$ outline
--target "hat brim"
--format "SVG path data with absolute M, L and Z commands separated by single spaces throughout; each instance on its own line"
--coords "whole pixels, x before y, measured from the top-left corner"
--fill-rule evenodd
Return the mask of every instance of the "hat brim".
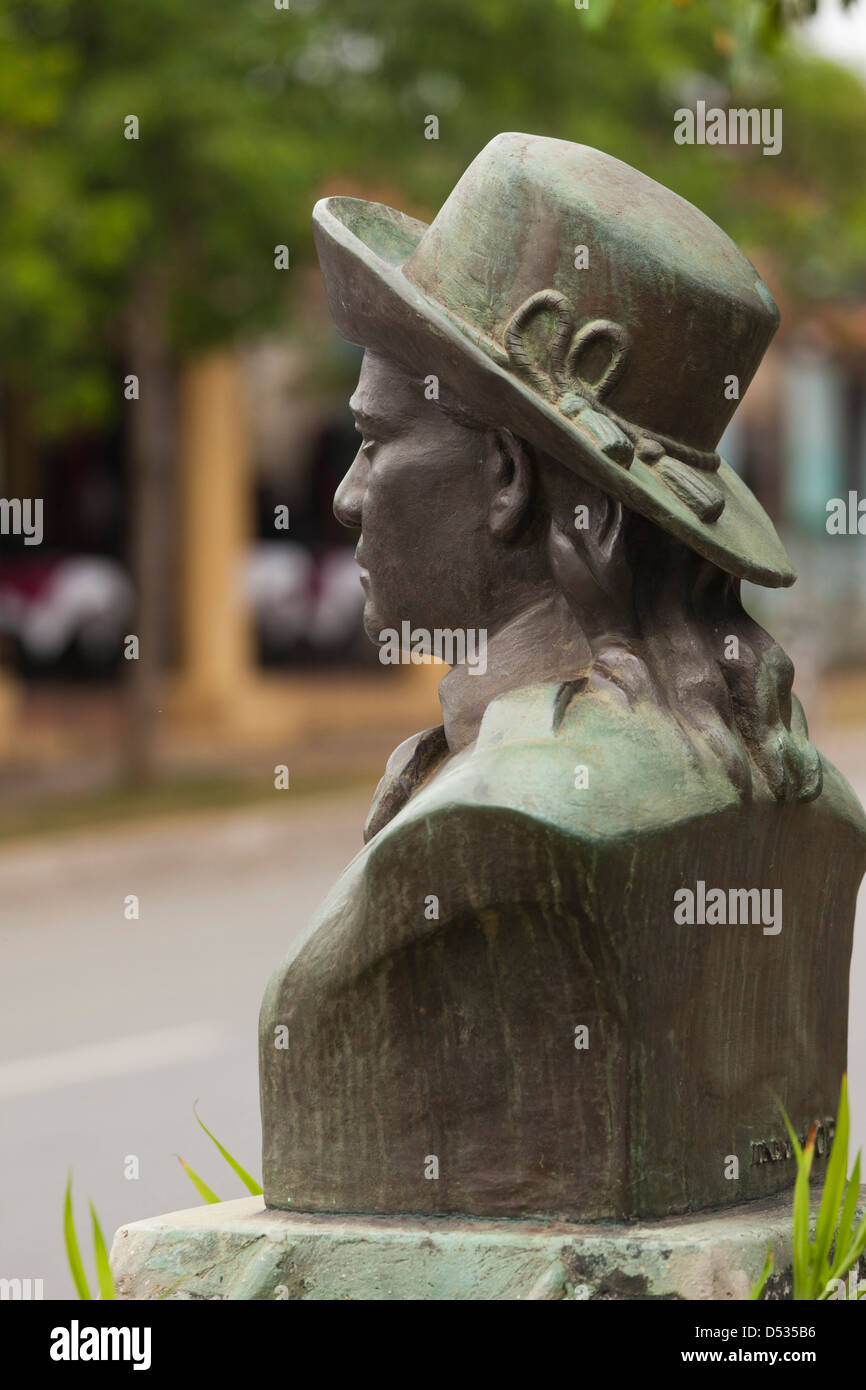
M 656 467 L 635 456 L 628 469 L 608 457 L 581 426 L 579 417 L 569 418 L 494 357 L 505 355 L 470 325 L 456 320 L 444 307 L 422 292 L 403 273 L 403 267 L 427 229 L 427 224 L 385 206 L 353 198 L 333 197 L 317 202 L 313 215 L 314 234 L 332 314 L 341 337 L 394 361 L 420 376 L 437 375 L 469 406 L 473 404 L 571 469 L 670 533 L 728 573 L 769 588 L 791 585 L 797 577 L 771 519 L 747 486 L 724 460 L 711 477 L 725 501 L 717 520 L 703 522 L 666 484 Z

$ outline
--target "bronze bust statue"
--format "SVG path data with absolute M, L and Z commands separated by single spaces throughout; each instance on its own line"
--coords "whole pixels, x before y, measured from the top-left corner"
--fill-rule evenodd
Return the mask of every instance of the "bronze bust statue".
M 265 1201 L 286 1210 L 597 1220 L 657 1217 L 764 1197 L 793 1183 L 777 1096 L 801 1131 L 817 1118 L 829 1136 L 846 1057 L 848 981 L 856 891 L 866 863 L 866 819 L 847 783 L 810 744 L 788 657 L 740 604 L 740 579 L 784 586 L 795 577 L 769 517 L 715 448 L 778 325 L 777 307 L 753 267 L 717 226 L 673 193 L 602 152 L 552 139 L 507 133 L 493 140 L 467 170 L 430 227 L 381 205 L 337 196 L 317 205 L 313 222 L 333 315 L 343 336 L 367 349 L 353 405 L 363 443 L 334 500 L 338 518 L 360 531 L 366 632 L 483 633 L 485 662 L 456 664 L 440 683 L 443 725 L 408 738 L 393 754 L 374 798 L 361 850 L 271 980 L 262 1006 L 260 1041 Z

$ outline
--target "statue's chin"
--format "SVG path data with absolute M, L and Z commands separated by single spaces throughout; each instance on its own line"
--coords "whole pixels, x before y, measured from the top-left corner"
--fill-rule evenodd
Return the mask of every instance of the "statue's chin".
M 377 647 L 381 642 L 380 634 L 384 625 L 372 602 L 368 599 L 364 606 L 363 617 L 363 625 L 366 635 Z

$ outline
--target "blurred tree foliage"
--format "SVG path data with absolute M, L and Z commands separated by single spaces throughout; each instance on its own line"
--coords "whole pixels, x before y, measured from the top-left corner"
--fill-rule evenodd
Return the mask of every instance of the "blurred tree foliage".
M 483 142 L 502 129 L 525 129 L 598 145 L 667 183 L 721 222 L 737 241 L 771 247 L 795 294 L 824 297 L 866 288 L 866 188 L 862 180 L 866 93 L 854 75 L 809 53 L 786 29 L 816 7 L 817 0 L 590 0 L 586 11 L 567 0 L 294 0 L 279 10 L 273 0 L 151 0 L 133 7 L 113 0 L 0 0 L 0 376 L 30 394 L 43 428 L 100 417 L 120 404 L 118 365 L 134 371 L 135 343 L 145 341 L 149 365 L 284 319 L 293 307 L 293 273 L 274 269 L 274 246 L 288 244 L 294 268 L 313 257 L 309 210 L 318 193 L 337 189 L 399 199 L 408 210 L 430 215 Z M 773 159 L 755 148 L 681 147 L 673 143 L 674 111 L 699 97 L 716 104 L 780 106 L 784 113 L 784 151 Z M 439 141 L 424 139 L 424 117 L 439 117 Z M 124 139 L 126 116 L 138 116 L 139 140 Z

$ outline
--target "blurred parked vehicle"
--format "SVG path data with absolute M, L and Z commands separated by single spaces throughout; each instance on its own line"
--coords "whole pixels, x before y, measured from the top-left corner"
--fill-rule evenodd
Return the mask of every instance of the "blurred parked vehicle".
M 375 660 L 375 648 L 366 640 L 361 626 L 364 598 L 352 549 L 344 545 L 311 549 L 295 541 L 264 541 L 256 544 L 248 557 L 244 579 L 244 593 L 249 604 L 262 660 L 268 664 L 296 661 L 347 661 L 353 664 Z
M 102 556 L 73 556 L 50 559 L 20 555 L 0 560 L 0 639 L 5 639 L 13 663 L 29 675 L 67 673 L 106 675 L 116 670 L 122 658 L 124 637 L 134 623 L 135 599 L 132 581 L 121 563 Z M 310 548 L 297 542 L 257 542 L 249 551 L 242 583 L 262 661 L 270 665 L 299 662 L 363 661 L 376 653 L 363 636 L 361 621 L 364 600 L 351 547 Z
M 22 668 L 33 673 L 69 664 L 86 672 L 106 672 L 121 659 L 123 643 L 134 609 L 133 586 L 123 566 L 113 559 L 97 556 L 41 557 L 32 559 L 20 555 L 0 561 L 0 636 L 4 637 Z

